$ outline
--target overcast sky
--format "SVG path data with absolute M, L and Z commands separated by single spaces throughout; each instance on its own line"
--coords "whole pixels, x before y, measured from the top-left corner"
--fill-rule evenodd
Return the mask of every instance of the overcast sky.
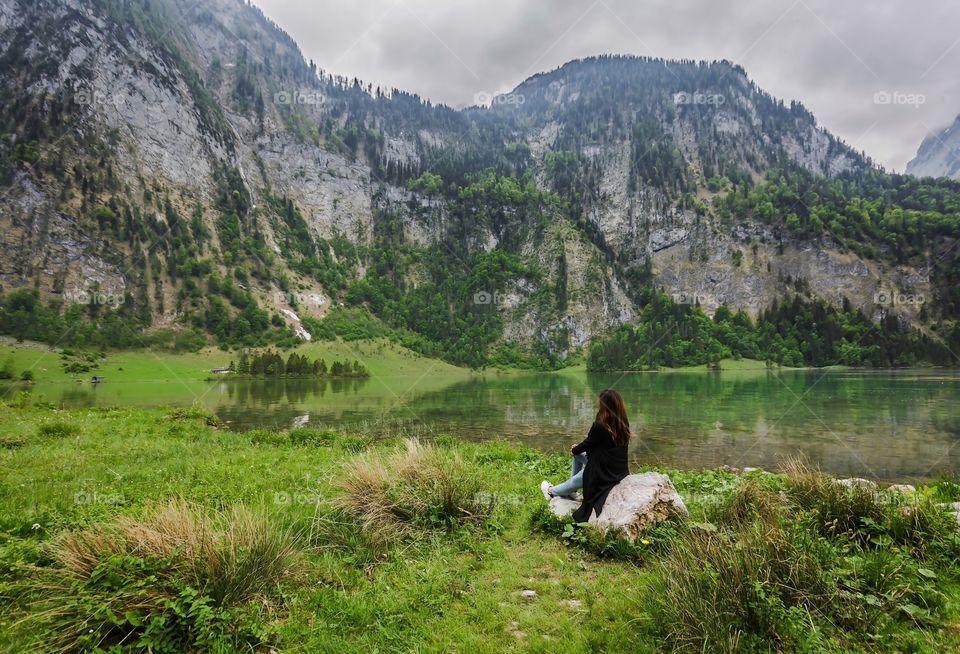
M 927 133 L 946 127 L 960 111 L 960 1 L 936 0 L 624 0 L 252 0 L 298 42 L 305 56 L 327 72 L 358 77 L 375 85 L 401 88 L 456 107 L 472 104 L 477 93 L 507 92 L 531 74 L 556 67 L 572 59 L 606 52 L 690 59 L 728 59 L 740 64 L 762 88 L 785 100 L 800 99 L 816 116 L 820 124 L 890 169 L 901 171 Z

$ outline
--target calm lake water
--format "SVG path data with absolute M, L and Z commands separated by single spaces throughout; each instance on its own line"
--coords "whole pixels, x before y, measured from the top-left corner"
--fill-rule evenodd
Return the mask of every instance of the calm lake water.
M 472 439 L 503 438 L 527 443 L 549 451 L 563 451 L 582 438 L 592 421 L 598 391 L 614 385 L 625 397 L 636 436 L 631 449 L 634 463 L 699 469 L 724 465 L 774 468 L 786 457 L 801 455 L 827 472 L 892 480 L 927 479 L 960 467 L 960 383 L 960 371 L 770 371 L 766 370 L 682 373 L 484 375 L 447 385 L 415 379 L 231 381 L 175 383 L 38 384 L 34 391 L 63 406 L 189 404 L 199 400 L 234 429 L 285 428 L 297 424 L 381 433 L 403 430 L 426 435 L 445 432 Z

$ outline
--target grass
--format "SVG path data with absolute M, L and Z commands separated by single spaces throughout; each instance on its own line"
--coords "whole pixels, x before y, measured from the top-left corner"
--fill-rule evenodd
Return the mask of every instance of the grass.
M 214 513 L 173 500 L 165 506 L 151 509 L 141 516 L 122 515 L 106 523 L 57 534 L 44 548 L 52 564 L 36 568 L 26 579 L 25 588 L 34 597 L 26 603 L 30 614 L 18 627 L 43 632 L 45 647 L 53 651 L 70 652 L 124 647 L 131 650 L 256 648 L 267 641 L 256 619 L 243 613 L 255 599 L 264 604 L 279 593 L 280 585 L 297 571 L 303 551 L 291 529 L 272 523 L 264 512 L 253 512 L 239 504 L 226 512 Z
M 405 536 L 412 526 L 451 528 L 467 522 L 482 522 L 489 516 L 494 498 L 485 499 L 477 468 L 466 465 L 457 452 L 447 452 L 431 444 L 414 439 L 406 439 L 403 448 L 389 453 L 367 452 L 353 459 L 346 465 L 336 481 L 338 492 L 337 506 L 344 514 L 355 517 L 361 529 L 372 541 L 383 543 Z
M 23 370 L 31 370 L 37 383 L 87 381 L 93 374 L 105 377 L 108 382 L 155 382 L 160 381 L 194 383 L 202 387 L 212 368 L 227 366 L 231 360 L 237 361 L 237 352 L 227 352 L 214 347 L 207 347 L 195 353 L 176 353 L 148 350 L 122 351 L 106 351 L 104 359 L 99 359 L 97 367 L 86 373 L 67 373 L 61 363 L 77 357 L 64 359 L 64 350 L 30 342 L 19 343 L 7 337 L 0 337 L 0 366 L 10 359 L 17 378 Z M 442 361 L 423 356 L 385 338 L 349 342 L 339 341 L 323 341 L 303 344 L 284 353 L 296 352 L 312 359 L 325 358 L 329 364 L 334 360 L 359 360 L 370 370 L 372 377 L 389 378 L 428 375 L 444 378 L 466 378 L 468 371 Z
M 217 427 L 204 410 L 116 409 L 58 410 L 17 401 L 0 407 L 0 432 L 10 444 L 0 450 L 0 652 L 89 651 L 97 646 L 114 651 L 440 652 L 881 651 L 944 652 L 960 648 L 957 527 L 936 503 L 960 496 L 955 478 L 920 488 L 915 495 L 891 498 L 838 484 L 798 465 L 781 475 L 667 471 L 688 504 L 690 521 L 656 527 L 635 543 L 605 537 L 545 514 L 537 483 L 564 474 L 567 460 L 503 442 L 470 443 L 443 434 L 417 440 L 306 429 L 233 433 Z

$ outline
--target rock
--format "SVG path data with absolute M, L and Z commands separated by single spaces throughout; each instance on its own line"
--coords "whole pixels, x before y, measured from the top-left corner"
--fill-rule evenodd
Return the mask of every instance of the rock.
M 580 600 L 572 599 L 566 601 L 567 606 L 571 609 L 578 610 L 582 608 L 582 604 Z
M 741 470 L 743 474 L 748 474 L 754 472 L 764 472 L 761 468 L 755 467 L 745 467 Z
M 612 529 L 620 532 L 630 540 L 635 540 L 643 531 L 672 517 L 686 517 L 688 513 L 682 499 L 667 475 L 653 472 L 629 475 L 610 491 L 600 515 L 592 514 L 588 523 L 605 532 Z M 555 514 L 562 517 L 569 515 L 579 506 L 578 502 L 566 498 L 554 497 L 549 502 L 550 509 Z
M 549 507 L 552 512 L 559 517 L 565 517 L 573 513 L 580 504 L 580 502 L 575 500 L 564 497 L 552 497 L 549 501 Z
M 867 490 L 873 491 L 877 490 L 877 484 L 873 481 L 861 478 L 849 478 L 845 479 L 840 479 L 836 480 L 836 483 L 851 488 L 858 487 Z
M 902 494 L 907 493 L 913 493 L 917 491 L 914 486 L 910 484 L 893 484 L 884 489 L 885 492 L 894 493 L 898 493 Z
M 537 594 L 535 590 L 526 589 L 521 591 L 521 596 L 526 599 L 531 600 L 536 598 Z

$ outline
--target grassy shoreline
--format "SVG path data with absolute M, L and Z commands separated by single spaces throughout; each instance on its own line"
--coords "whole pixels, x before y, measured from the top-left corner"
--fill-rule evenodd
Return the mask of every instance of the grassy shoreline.
M 803 472 L 793 476 L 667 471 L 690 508 L 690 521 L 658 528 L 635 545 L 601 537 L 545 516 L 537 485 L 541 478 L 560 479 L 567 468 L 564 458 L 501 442 L 470 443 L 442 433 L 412 453 L 399 436 L 375 441 L 367 434 L 312 430 L 228 432 L 201 409 L 54 409 L 22 399 L 2 406 L 0 521 L 0 651 L 41 651 L 82 638 L 67 627 L 81 618 L 104 643 L 126 629 L 140 634 L 152 625 L 156 652 L 176 642 L 177 651 L 235 651 L 243 647 L 278 652 L 372 651 L 553 652 L 620 651 L 948 651 L 960 647 L 960 548 L 955 525 L 935 503 L 960 499 L 960 486 L 946 482 L 919 488 L 917 495 L 886 501 Z M 143 538 L 171 532 L 202 533 L 223 564 L 211 570 L 187 566 L 179 549 L 144 559 Z M 259 568 L 275 570 L 268 581 L 235 572 L 248 562 L 223 555 L 239 537 L 253 540 Z M 164 601 L 130 616 L 119 610 L 124 593 Z M 53 604 L 70 619 L 60 623 L 37 616 Z M 242 589 L 224 580 L 247 579 Z
M 88 381 L 93 374 L 117 382 L 172 382 L 191 383 L 211 381 L 210 373 L 212 369 L 226 366 L 237 359 L 238 353 L 210 347 L 191 353 L 178 353 L 151 350 L 107 351 L 94 369 L 81 373 L 66 373 L 63 363 L 74 358 L 63 358 L 65 349 L 32 342 L 18 342 L 9 337 L 0 337 L 0 365 L 10 361 L 16 379 L 23 371 L 30 371 L 36 383 L 75 383 Z M 338 360 L 358 360 L 366 366 L 374 379 L 417 378 L 433 384 L 453 382 L 479 375 L 574 374 L 588 374 L 584 361 L 555 370 L 541 371 L 528 369 L 491 367 L 480 370 L 472 370 L 419 354 L 385 338 L 352 341 L 335 340 L 306 343 L 283 352 L 285 356 L 293 352 L 313 359 Z M 770 367 L 763 361 L 748 359 L 724 359 L 719 362 L 720 370 L 713 370 L 703 365 L 650 370 L 608 371 L 599 374 L 625 374 L 755 373 L 771 371 L 828 370 L 868 370 L 838 365 L 821 368 L 777 366 Z

